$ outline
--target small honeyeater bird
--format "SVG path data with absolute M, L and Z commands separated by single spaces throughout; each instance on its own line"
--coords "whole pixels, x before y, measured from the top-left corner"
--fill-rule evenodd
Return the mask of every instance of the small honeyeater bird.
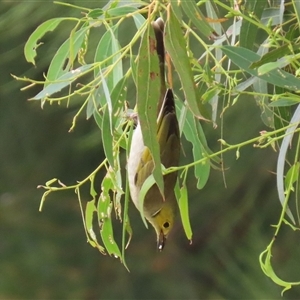
M 160 148 L 160 159 L 165 168 L 174 167 L 179 166 L 180 146 L 180 141 L 179 128 L 176 113 L 173 93 L 171 89 L 166 89 L 165 76 L 165 53 L 163 36 L 164 32 L 164 21 L 159 17 L 156 21 L 152 22 L 156 39 L 156 48 L 159 59 L 161 83 L 160 99 L 158 99 L 157 138 Z M 145 196 L 143 206 L 144 217 L 150 222 L 156 231 L 157 239 L 157 246 L 160 251 L 164 248 L 166 239 L 174 224 L 174 217 L 177 205 L 174 190 L 177 179 L 177 171 L 164 175 L 164 193 L 163 197 L 156 183 L 149 189 Z M 136 207 L 140 210 L 139 200 L 139 196 L 141 188 L 146 179 L 151 175 L 154 167 L 151 154 L 149 150 L 144 144 L 140 125 L 139 121 L 133 134 L 132 139 L 127 166 L 130 192 L 132 200 Z

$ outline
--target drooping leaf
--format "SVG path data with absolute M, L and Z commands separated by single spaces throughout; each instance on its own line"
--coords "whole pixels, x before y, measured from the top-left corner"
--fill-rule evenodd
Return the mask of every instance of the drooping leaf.
M 299 104 L 292 118 L 291 119 L 290 124 L 295 124 L 286 130 L 286 134 L 283 139 L 281 144 L 279 153 L 277 161 L 277 168 L 276 175 L 277 183 L 277 187 L 279 199 L 283 207 L 285 205 L 286 197 L 285 198 L 284 177 L 284 170 L 286 158 L 287 151 L 293 137 L 293 134 L 298 125 L 300 121 L 300 106 Z M 295 221 L 291 212 L 287 205 L 286 212 L 295 225 Z
M 102 190 L 99 198 L 97 207 L 98 219 L 100 226 L 100 232 L 102 240 L 108 253 L 113 256 L 117 258 L 122 258 L 119 248 L 114 239 L 113 227 L 111 218 L 112 210 L 113 206 L 110 198 L 109 191 L 114 188 L 110 177 L 106 175 L 102 182 L 101 186 Z
M 288 171 L 287 171 L 285 179 L 285 186 L 286 190 L 290 188 L 292 188 L 293 184 L 298 181 L 299 175 L 300 162 L 296 162 L 296 163 L 292 165 Z
M 102 124 L 102 129 L 101 131 L 103 148 L 105 153 L 105 155 L 109 163 L 113 168 L 114 165 L 113 146 L 113 133 L 111 132 L 111 128 L 110 124 L 111 124 L 110 118 L 110 114 L 108 106 L 106 106 L 103 113 Z
M 90 200 L 92 201 L 87 202 L 85 213 L 85 226 L 87 233 L 86 231 L 88 241 L 91 245 L 92 246 L 98 248 L 101 253 L 104 254 L 106 253 L 104 248 L 103 247 L 99 245 L 96 235 L 93 229 L 93 222 L 94 214 L 96 211 L 95 200 Z
M 254 46 L 257 33 L 259 28 L 256 24 L 254 24 L 245 18 L 243 18 L 242 25 L 240 33 L 240 46 L 251 50 Z M 260 20 L 261 17 L 265 7 L 268 3 L 267 0 L 247 0 L 243 6 L 244 10 L 242 12 L 250 18 L 256 17 L 254 18 Z
M 178 20 L 181 20 L 183 16 L 181 9 L 181 2 L 177 1 L 170 1 L 170 3 L 172 10 L 174 14 Z
M 159 61 L 156 49 L 156 41 L 153 29 L 150 23 L 148 23 L 148 27 L 143 35 L 139 51 L 137 66 L 137 76 L 136 80 L 137 84 L 137 109 L 145 146 L 149 148 L 154 164 L 153 175 L 158 186 L 163 195 L 164 187 L 162 173 L 161 169 L 160 150 L 156 135 L 157 135 L 157 108 L 160 97 L 160 85 L 161 83 L 159 67 Z
M 191 110 L 195 116 L 201 119 L 208 119 L 208 114 L 206 110 L 206 107 L 202 104 L 200 96 L 195 85 L 190 63 L 189 59 L 187 55 L 186 47 L 184 38 L 183 38 L 180 25 L 172 10 L 169 5 L 168 10 L 168 18 L 165 27 L 165 45 L 166 49 L 170 56 L 174 65 L 175 69 L 179 76 L 185 96 L 185 98 Z
M 216 36 L 216 34 L 214 30 L 210 25 L 201 11 L 196 5 L 196 1 L 180 1 L 183 10 L 191 21 L 201 33 L 208 37 Z
M 207 153 L 207 145 L 204 133 L 203 132 L 199 120 L 196 120 L 191 112 L 180 102 L 176 104 L 180 113 L 179 121 L 181 124 L 181 120 L 184 120 L 183 125 L 183 132 L 187 140 L 192 143 L 193 148 L 192 149 L 194 161 L 197 161 L 204 158 Z M 194 167 L 194 173 L 197 180 L 197 188 L 202 189 L 205 185 L 209 177 L 210 171 L 210 162 L 211 161 L 207 160 L 202 163 L 196 164 Z
M 85 37 L 86 32 L 88 29 L 88 27 L 83 27 L 77 31 L 66 40 L 60 47 L 55 54 L 51 62 L 46 76 L 45 87 L 65 74 L 69 72 L 72 67 L 74 61 L 81 47 L 83 41 Z
M 192 242 L 192 232 L 189 215 L 188 195 L 188 191 L 186 186 L 184 183 L 183 185 L 180 189 L 177 187 L 180 190 L 179 191 L 179 195 L 178 202 L 180 213 L 181 219 L 186 236 L 189 241 Z M 178 181 L 177 184 L 177 186 L 178 186 L 178 185 Z

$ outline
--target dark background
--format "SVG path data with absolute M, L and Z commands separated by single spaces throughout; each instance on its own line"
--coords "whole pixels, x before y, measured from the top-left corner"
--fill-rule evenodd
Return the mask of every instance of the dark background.
M 193 242 L 190 246 L 178 221 L 163 253 L 156 252 L 154 232 L 145 228 L 137 211 L 130 203 L 130 214 L 134 235 L 126 256 L 130 274 L 116 258 L 104 256 L 87 244 L 76 195 L 72 193 L 55 193 L 47 199 L 42 214 L 38 210 L 43 191 L 35 188 L 55 176 L 65 183 L 70 184 L 85 177 L 101 162 L 103 155 L 99 130 L 92 119 L 87 121 L 82 117 L 73 133 L 68 133 L 77 105 L 67 106 L 48 105 L 42 110 L 39 102 L 26 100 L 38 93 L 38 87 L 20 92 L 24 84 L 13 79 L 10 74 L 35 78 L 40 80 L 56 50 L 68 35 L 73 24 L 64 23 L 56 30 L 43 38 L 44 45 L 38 49 L 37 68 L 26 62 L 23 53 L 24 44 L 31 33 L 40 23 L 54 17 L 75 15 L 80 18 L 80 11 L 53 4 L 49 1 L 37 2 L 27 1 L 13 2 L 3 0 L 0 4 L 0 234 L 0 299 L 280 299 L 281 289 L 269 280 L 260 269 L 258 258 L 270 241 L 274 232 L 270 225 L 278 221 L 281 210 L 276 191 L 275 170 L 277 155 L 272 149 L 261 150 L 250 146 L 241 149 L 240 157 L 237 161 L 234 152 L 224 155 L 227 189 L 224 185 L 221 172 L 212 169 L 210 179 L 202 191 L 196 190 L 191 172 L 189 181 L 190 213 L 193 230 Z M 268 130 L 260 118 L 260 111 L 253 99 L 241 99 L 224 114 L 224 138 L 230 143 L 237 143 L 258 135 L 260 130 Z M 299 262 L 299 233 L 285 228 L 280 233 L 273 250 L 273 262 L 279 275 L 285 279 L 295 281 L 300 279 Z M 220 124 L 214 131 L 209 124 L 203 125 L 209 144 L 214 151 L 219 150 Z M 296 287 L 284 294 L 284 299 L 295 299 L 300 297 L 300 287 Z M 75 4 L 95 8 L 105 5 L 99 1 L 89 2 L 77 1 Z M 189 146 L 183 141 L 186 153 L 190 153 Z M 192 158 L 182 157 L 182 164 Z M 117 223 L 117 238 L 120 227 Z

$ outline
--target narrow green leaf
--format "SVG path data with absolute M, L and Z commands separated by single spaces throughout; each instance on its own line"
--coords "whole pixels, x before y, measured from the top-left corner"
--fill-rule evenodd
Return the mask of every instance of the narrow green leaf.
M 96 195 L 97 197 L 97 192 L 95 190 L 94 186 L 94 182 L 95 176 L 92 176 L 90 179 L 90 194 L 92 197 L 94 201 L 95 199 Z
M 285 97 L 280 97 L 279 99 L 268 104 L 269 107 L 280 107 L 289 106 L 287 107 L 294 105 L 299 104 L 300 100 L 300 99 L 297 99 Z
M 291 287 L 296 285 L 300 285 L 300 282 L 288 282 L 283 280 L 277 276 L 272 266 L 271 261 L 272 256 L 270 248 L 268 248 L 263 252 L 261 253 L 259 259 L 261 267 L 266 276 L 267 276 L 275 283 L 280 286 L 284 287 L 282 294 L 287 290 L 291 289 Z M 265 255 L 265 260 L 264 258 Z
M 166 49 L 170 56 L 175 67 L 176 73 L 177 71 L 182 85 L 186 100 L 191 110 L 195 116 L 199 118 L 204 119 L 209 118 L 205 106 L 201 102 L 201 98 L 198 93 L 195 85 L 190 63 L 189 59 L 187 55 L 186 47 L 184 37 L 183 39 L 181 28 L 179 23 L 173 12 L 169 6 L 168 15 L 168 19 L 165 26 L 165 45 Z
M 123 6 L 115 8 L 114 8 L 107 10 L 107 13 L 111 16 L 122 16 L 126 15 L 130 13 L 134 13 L 137 9 L 138 8 L 127 6 Z
M 77 54 L 81 47 L 88 27 L 83 27 L 75 33 L 62 44 L 55 54 L 51 62 L 47 73 L 45 85 L 46 86 L 50 84 L 59 78 L 64 74 L 68 72 L 72 66 Z M 64 65 L 67 63 L 67 66 Z
M 102 84 L 99 85 L 99 86 L 92 91 L 88 100 L 86 112 L 86 118 L 88 119 L 93 115 L 97 113 L 98 107 L 100 107 L 103 101 L 102 99 L 104 99 L 104 93 Z M 106 103 L 102 104 L 105 105 L 105 104 Z M 101 128 L 101 127 L 102 126 L 98 127 Z M 102 125 L 102 122 L 101 123 Z
M 267 96 L 268 92 L 267 82 L 263 80 L 258 78 L 252 77 L 252 78 L 256 79 L 254 83 L 253 84 L 254 91 L 258 92 L 255 96 L 255 100 L 261 111 L 261 118 L 264 123 L 265 124 L 270 127 L 274 129 L 274 114 L 273 109 L 269 108 L 270 104 L 269 103 L 269 97 Z
M 172 9 L 174 13 L 174 14 L 178 20 L 181 20 L 183 16 L 182 17 L 181 5 L 181 1 L 170 1 L 170 4 Z
M 195 1 L 180 1 L 183 10 L 191 21 L 196 27 L 199 31 L 207 37 L 216 36 L 214 29 L 210 26 L 205 17 L 197 6 Z
M 138 31 L 141 27 L 142 27 L 146 20 L 141 14 L 136 14 L 132 15 L 135 25 Z
M 285 186 L 286 190 L 292 187 L 294 183 L 298 181 L 299 175 L 300 162 L 296 162 L 295 164 L 291 166 L 289 170 L 287 171 L 285 179 Z
M 261 20 L 262 24 L 267 25 L 267 24 L 271 24 L 274 26 L 275 26 L 282 23 L 281 22 L 282 17 L 280 8 L 270 7 L 272 8 L 265 8 L 262 15 Z
M 38 44 L 38 42 L 47 32 L 52 31 L 66 18 L 55 18 L 53 19 L 47 20 L 47 21 L 38 26 L 30 36 L 27 41 L 24 48 L 24 53 L 26 60 L 34 65 L 35 65 L 36 50 L 40 44 Z
M 84 72 L 90 69 L 90 68 L 94 65 L 90 64 L 89 65 L 85 65 L 66 73 L 59 78 L 57 79 L 55 83 L 48 84 L 44 89 L 35 96 L 29 100 L 44 100 L 45 98 L 50 96 L 57 92 L 62 90 L 64 87 L 68 86 L 73 82 L 82 76 Z
M 103 148 L 105 153 L 105 155 L 109 163 L 112 167 L 114 166 L 113 147 L 113 135 L 111 131 L 111 127 L 110 112 L 108 106 L 106 106 L 104 110 L 102 121 L 102 129 L 101 131 Z
M 197 161 L 204 158 L 206 153 L 207 144 L 206 139 L 200 124 L 199 120 L 196 120 L 190 110 L 187 110 L 180 101 L 177 105 L 181 114 L 184 114 L 183 132 L 187 140 L 192 143 L 193 149 L 192 148 L 193 153 L 194 161 Z M 209 177 L 210 171 L 210 162 L 208 158 L 204 163 L 196 164 L 194 167 L 194 172 L 197 179 L 197 188 L 202 189 L 205 185 Z M 180 116 L 180 120 L 182 119 Z
M 215 82 L 221 82 L 222 70 L 222 66 L 221 68 L 223 54 L 220 48 L 216 47 L 214 49 L 215 53 L 215 57 L 218 62 L 219 60 L 219 65 L 216 66 L 214 77 L 215 78 Z M 219 92 L 218 90 L 209 100 L 212 109 L 211 118 L 214 124 L 216 124 L 216 121 L 218 116 L 218 112 L 219 96 L 218 97 Z M 218 19 L 218 9 L 216 4 L 212 1 L 207 1 L 205 3 L 207 14 L 207 16 L 211 19 Z M 218 23 L 212 23 L 211 25 L 215 32 L 221 36 L 222 32 L 222 27 L 221 23 L 216 22 Z M 210 70 L 210 65 L 208 65 L 208 70 Z M 205 102 L 205 99 L 202 95 L 202 97 Z M 237 31 L 233 31 L 236 33 L 237 35 Z M 234 25 L 236 24 L 235 22 Z
M 96 237 L 95 233 L 93 229 L 93 216 L 95 211 L 96 213 L 95 200 L 92 200 L 87 202 L 85 213 L 85 224 L 87 232 L 88 242 L 94 247 L 96 247 L 97 242 L 96 241 Z
M 103 10 L 99 8 L 95 9 L 94 9 L 90 11 L 87 15 L 88 18 L 96 19 L 103 15 Z
M 97 210 L 98 215 L 98 219 L 100 226 L 100 232 L 102 240 L 108 253 L 113 256 L 121 259 L 121 253 L 119 248 L 114 239 L 114 237 L 111 217 L 112 209 L 112 204 L 109 193 L 110 189 L 113 189 L 113 185 L 111 180 L 109 176 L 105 176 L 102 182 L 102 191 L 98 201 Z
M 249 21 L 245 19 L 243 19 L 242 25 L 240 33 L 240 46 L 249 49 L 253 49 L 255 42 L 257 34 L 259 28 L 256 25 Z M 243 6 L 244 8 L 243 13 L 247 16 L 252 18 L 255 16 L 255 20 L 260 20 L 265 7 L 268 3 L 267 0 L 247 0 Z
M 111 73 L 110 69 L 113 63 L 113 59 L 108 59 L 108 57 L 112 56 L 114 52 L 113 53 L 112 44 L 112 40 L 114 37 L 114 30 L 116 30 L 115 26 L 112 27 L 107 29 L 107 30 L 102 37 L 99 42 L 97 46 L 94 58 L 95 63 L 96 62 L 102 62 L 98 69 L 95 69 L 94 74 L 94 78 L 99 78 L 100 72 L 104 73 L 104 69 L 110 72 L 106 77 L 106 81 L 109 89 L 110 91 L 113 87 L 113 70 Z
M 110 30 L 107 30 L 103 35 L 100 40 L 96 48 L 94 59 L 95 62 L 101 62 L 107 58 L 112 54 L 111 45 L 111 41 L 112 37 L 111 32 Z M 99 75 L 98 74 L 98 70 L 95 70 L 95 76 Z M 102 68 L 103 70 L 103 66 L 101 66 Z
M 297 18 L 298 26 L 299 28 L 300 22 L 300 4 L 299 0 L 293 0 L 291 1 L 294 7 L 294 10 Z
M 280 58 L 281 58 L 290 53 L 289 45 L 287 44 L 286 44 L 279 47 L 268 52 L 262 56 L 259 60 L 255 62 L 250 65 L 250 68 L 253 69 L 257 68 L 264 64 L 275 61 Z
M 178 203 L 182 222 L 185 233 L 188 240 L 192 241 L 192 231 L 190 223 L 189 213 L 188 198 L 188 193 L 186 185 L 184 184 L 180 189 L 180 195 Z
M 112 77 L 113 81 L 112 88 L 114 88 L 116 84 L 120 81 L 123 76 L 123 66 L 121 58 L 120 60 L 121 54 L 119 53 L 120 47 L 120 45 L 118 39 L 118 27 L 114 27 L 116 28 L 113 30 L 111 28 L 111 36 L 112 36 L 111 40 L 112 46 L 111 44 L 112 53 L 115 54 L 113 57 L 112 61 L 114 66 L 113 65 Z
M 240 47 L 226 46 L 222 47 L 224 53 L 240 68 L 244 70 L 248 73 L 254 76 L 262 79 L 272 84 L 289 90 L 296 91 L 300 91 L 300 80 L 296 77 L 291 74 L 280 69 L 273 70 L 266 74 L 262 75 L 258 74 L 257 70 L 250 69 L 250 65 L 254 62 L 260 59 L 259 55 L 247 49 Z
M 100 114 L 96 109 L 93 114 L 95 121 L 98 126 L 100 130 L 102 130 L 103 120 L 103 116 L 101 115 Z
M 258 75 L 263 75 L 272 71 L 272 70 L 279 69 L 277 68 L 281 69 L 285 67 L 290 64 L 292 60 L 293 60 L 295 55 L 288 55 L 290 56 L 285 56 L 279 59 L 275 62 L 271 62 L 264 64 L 257 68 Z
M 112 113 L 111 120 L 112 118 L 111 128 L 111 132 L 113 132 L 116 127 L 118 120 L 119 120 L 124 117 L 123 112 L 123 108 L 125 105 L 126 98 L 127 94 L 127 77 L 124 76 L 115 86 L 111 93 L 112 109 Z
M 143 36 L 139 51 L 137 66 L 137 109 L 145 146 L 148 147 L 153 159 L 154 165 L 153 175 L 158 186 L 163 195 L 164 187 L 163 178 L 161 169 L 160 150 L 156 135 L 157 135 L 157 108 L 160 97 L 160 86 L 161 82 L 160 79 L 159 62 L 156 50 L 156 41 L 153 29 L 149 22 L 147 28 Z
M 89 100 L 86 113 L 88 118 L 94 113 L 94 109 L 96 109 L 101 105 L 105 105 L 105 99 L 107 103 L 111 102 L 110 100 L 110 96 L 113 90 L 116 85 L 123 77 L 123 71 L 122 60 L 120 60 L 120 53 L 117 52 L 121 49 L 119 43 L 117 39 L 117 26 L 112 27 L 107 29 L 97 46 L 94 58 L 95 62 L 102 62 L 101 66 L 95 69 L 94 73 L 94 77 L 99 79 L 101 82 L 100 86 L 93 91 L 93 97 Z M 107 58 L 113 56 L 109 59 Z

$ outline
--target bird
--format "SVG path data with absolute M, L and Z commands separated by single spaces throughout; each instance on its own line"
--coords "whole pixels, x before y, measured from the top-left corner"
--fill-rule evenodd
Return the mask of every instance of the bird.
M 156 49 L 159 60 L 161 82 L 160 93 L 160 97 L 158 101 L 157 132 L 157 139 L 160 149 L 160 156 L 161 162 L 165 168 L 176 167 L 179 165 L 180 151 L 180 138 L 178 121 L 176 115 L 174 96 L 173 92 L 171 88 L 166 89 L 165 74 L 165 53 L 163 37 L 164 33 L 164 24 L 163 19 L 159 18 L 151 23 L 154 30 L 156 39 Z M 143 212 L 146 219 L 154 228 L 157 236 L 157 248 L 161 252 L 166 244 L 166 240 L 174 224 L 176 211 L 178 207 L 174 191 L 177 180 L 177 172 L 173 172 L 163 176 L 164 186 L 164 194 L 162 195 L 156 183 L 146 193 L 143 204 Z M 127 165 L 129 187 L 131 198 L 137 209 L 140 210 L 139 197 L 140 191 L 146 179 L 152 174 L 154 167 L 154 163 L 149 149 L 144 145 L 141 127 L 137 120 L 137 126 L 133 133 Z

